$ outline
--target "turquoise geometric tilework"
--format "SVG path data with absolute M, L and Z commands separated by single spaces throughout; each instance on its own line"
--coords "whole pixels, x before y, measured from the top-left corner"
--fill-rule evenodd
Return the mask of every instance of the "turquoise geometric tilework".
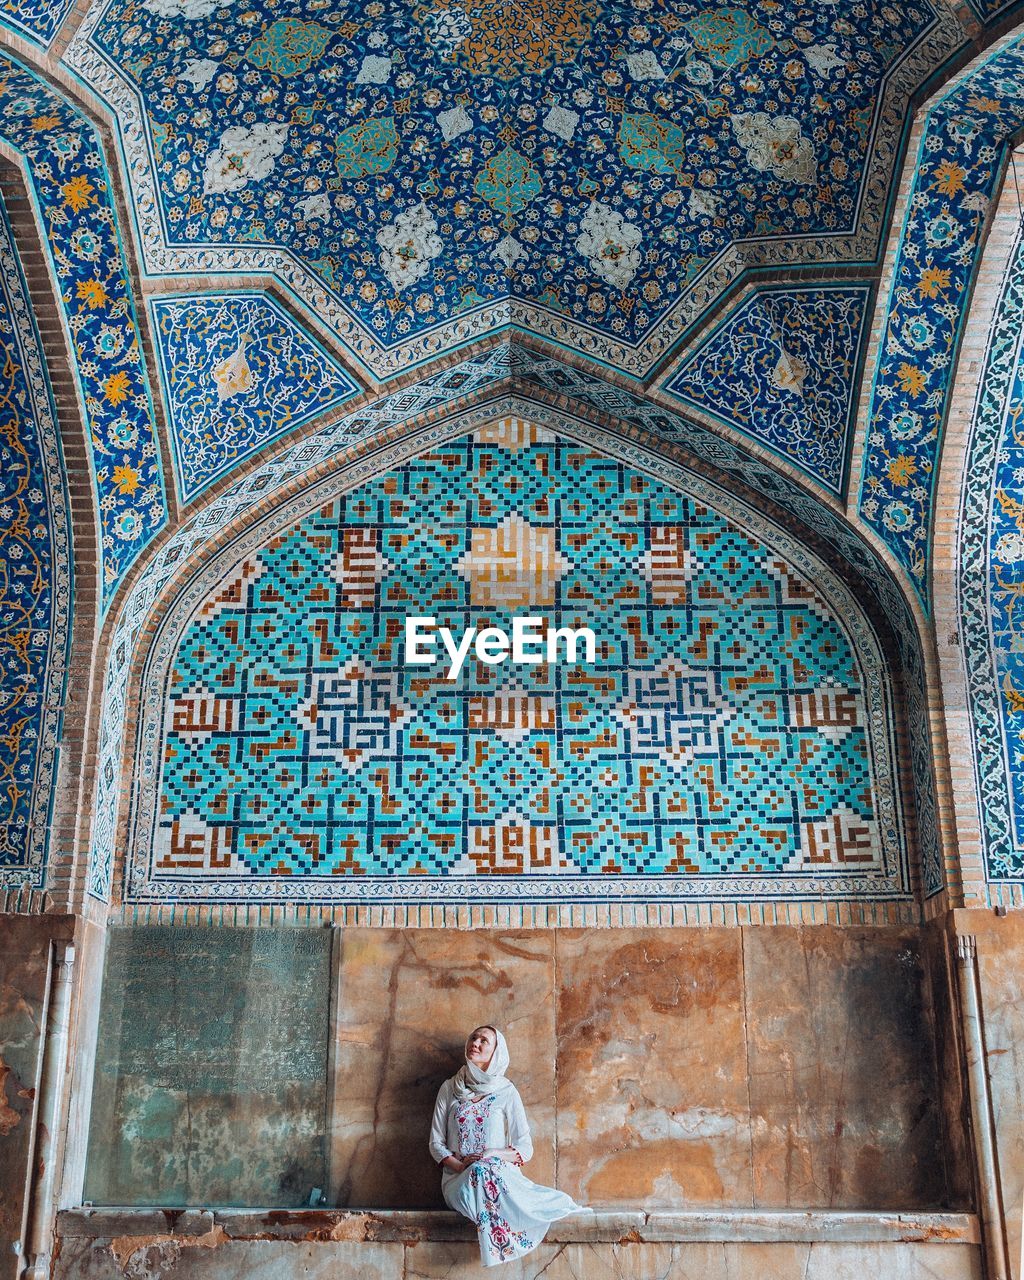
M 89 864 L 88 893 L 99 901 L 108 901 L 113 882 L 118 808 L 127 798 L 120 783 L 127 705 L 134 685 L 130 683 L 132 660 L 140 651 L 144 623 L 183 563 L 201 559 L 208 540 L 226 527 L 265 507 L 268 497 L 302 473 L 326 464 L 355 442 L 388 434 L 430 412 L 441 416 L 461 399 L 471 400 L 492 394 L 509 380 L 512 364 L 510 345 L 501 343 L 483 350 L 471 359 L 440 369 L 397 392 L 382 397 L 319 427 L 317 431 L 260 461 L 223 494 L 217 494 L 170 533 L 144 567 L 129 592 L 114 629 L 104 689 L 97 764 L 97 788 Z
M 968 678 L 986 871 L 990 882 L 1024 882 L 1024 627 L 1018 606 L 1024 589 L 1024 446 L 1019 429 L 1024 402 L 1024 238 L 1017 239 L 991 331 L 967 456 L 966 472 L 972 482 L 965 486 L 961 509 L 959 594 L 964 658 Z
M 292 429 L 355 395 L 359 388 L 328 353 L 267 294 L 241 293 L 200 296 L 151 298 L 150 302 L 173 445 L 176 480 L 183 503 L 191 501 L 211 482 L 230 472 L 237 464 Z
M 587 445 L 512 418 L 454 439 L 333 499 L 247 556 L 182 616 L 145 678 L 143 739 L 154 743 L 154 797 L 136 804 L 128 897 L 243 898 L 262 884 L 304 899 L 369 896 L 398 880 L 411 897 L 459 892 L 540 897 L 625 895 L 892 896 L 906 892 L 886 673 L 875 641 L 858 608 L 820 565 L 798 568 L 770 525 L 754 532 L 695 497 Z M 409 615 L 431 615 L 458 634 L 468 625 L 510 627 L 513 616 L 540 616 L 550 625 L 592 627 L 598 639 L 597 661 L 489 666 L 472 660 L 458 680 L 404 662 L 401 638 Z
M 892 571 L 847 520 L 823 505 L 806 487 L 718 435 L 663 406 L 562 361 L 516 346 L 512 354 L 519 386 L 540 388 L 547 394 L 557 394 L 644 433 L 647 437 L 681 446 L 724 477 L 750 487 L 825 540 L 842 562 L 856 569 L 881 613 L 889 620 L 905 683 L 910 750 L 921 852 L 921 868 L 926 897 L 940 892 L 945 883 L 945 870 L 938 835 L 933 743 L 929 726 L 929 677 L 921 646 L 918 623 Z
M 764 288 L 738 305 L 701 345 L 688 355 L 663 388 L 683 402 L 706 411 L 788 459 L 829 491 L 841 495 L 845 484 L 850 432 L 855 414 L 861 340 L 871 292 L 869 285 Z
M 45 230 L 45 241 L 59 290 L 86 419 L 100 526 L 103 607 L 108 605 L 116 588 L 147 543 L 166 524 L 167 512 L 161 465 L 137 323 L 102 152 L 94 129 L 80 112 L 39 77 L 6 55 L 0 55 L 0 136 L 25 158 L 34 196 Z
M 374 374 L 387 377 L 504 324 L 531 330 L 642 375 L 721 295 L 750 261 L 762 266 L 875 260 L 910 96 L 966 39 L 949 8 L 927 0 L 814 2 L 666 0 L 632 8 L 594 0 L 486 0 L 473 4 L 387 0 L 219 4 L 214 0 L 106 0 L 93 6 L 65 60 L 111 107 L 120 125 L 147 266 L 152 272 L 271 271 L 323 317 Z
M 1024 125 L 1024 40 L 1019 38 L 1003 46 L 961 82 L 930 112 L 921 144 L 907 216 L 901 233 L 885 328 L 877 359 L 859 509 L 861 517 L 875 530 L 908 573 L 925 608 L 930 608 L 929 562 L 935 479 L 957 351 L 989 210 L 1004 169 L 1008 138 Z
M 43 887 L 72 607 L 71 547 L 62 455 L 47 373 L 5 207 L 0 198 L 0 888 L 23 884 Z

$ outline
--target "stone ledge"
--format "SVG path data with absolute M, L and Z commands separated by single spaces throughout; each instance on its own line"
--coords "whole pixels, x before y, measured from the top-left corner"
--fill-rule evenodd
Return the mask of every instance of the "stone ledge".
M 981 1239 L 978 1218 L 971 1213 L 748 1210 L 678 1211 L 609 1210 L 577 1215 L 552 1225 L 546 1237 L 550 1243 L 676 1243 L 703 1242 L 756 1243 L 940 1243 L 977 1245 Z M 286 1240 L 308 1242 L 394 1243 L 447 1242 L 473 1239 L 472 1226 L 453 1212 L 437 1210 L 243 1209 L 165 1209 L 88 1206 L 59 1212 L 56 1233 L 63 1238 L 195 1238 L 214 1234 L 221 1240 Z

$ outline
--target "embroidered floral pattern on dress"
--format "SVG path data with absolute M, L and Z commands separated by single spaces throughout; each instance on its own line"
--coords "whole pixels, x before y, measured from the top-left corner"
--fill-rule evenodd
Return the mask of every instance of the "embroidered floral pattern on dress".
M 470 1180 L 475 1190 L 482 1191 L 483 1205 L 478 1214 L 477 1225 L 481 1233 L 481 1250 L 495 1261 L 506 1261 L 531 1251 L 538 1244 L 524 1232 L 514 1230 L 500 1211 L 501 1199 L 509 1194 L 501 1172 L 502 1160 L 498 1157 L 492 1157 L 471 1166 Z
M 485 1133 L 487 1124 L 496 1095 L 492 1094 L 473 1101 L 460 1104 L 456 1112 L 456 1121 L 459 1133 L 459 1149 L 462 1156 L 479 1153 L 486 1149 Z

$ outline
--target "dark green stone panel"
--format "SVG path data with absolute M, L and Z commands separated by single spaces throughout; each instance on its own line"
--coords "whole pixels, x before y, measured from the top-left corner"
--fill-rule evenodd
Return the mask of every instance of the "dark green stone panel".
M 85 1198 L 95 1204 L 253 1206 L 289 1207 L 307 1204 L 313 1187 L 325 1187 L 330 930 L 149 927 L 111 929 L 108 944 L 95 1078 Z

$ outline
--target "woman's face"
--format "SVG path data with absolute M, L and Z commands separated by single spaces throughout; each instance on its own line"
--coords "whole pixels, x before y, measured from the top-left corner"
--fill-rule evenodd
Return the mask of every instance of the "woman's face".
M 473 1031 L 467 1039 L 465 1054 L 468 1061 L 481 1069 L 485 1069 L 493 1054 L 496 1046 L 496 1037 L 493 1031 L 488 1027 L 480 1027 Z

